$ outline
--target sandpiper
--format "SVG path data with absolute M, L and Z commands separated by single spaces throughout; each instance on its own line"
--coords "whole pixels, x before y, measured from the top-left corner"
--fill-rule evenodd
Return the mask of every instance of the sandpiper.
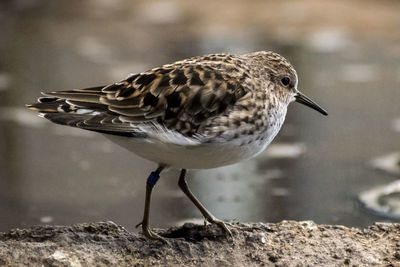
M 55 123 L 98 132 L 103 134 L 113 141 L 142 157 L 158 164 L 158 168 L 147 177 L 145 205 L 143 219 L 137 226 L 141 225 L 144 235 L 151 239 L 164 239 L 150 229 L 149 220 L 151 193 L 160 176 L 162 170 L 169 167 L 181 169 L 178 185 L 204 216 L 206 221 L 217 224 L 230 234 L 230 230 L 223 221 L 216 219 L 197 199 L 190 190 L 185 179 L 187 169 L 202 169 L 213 168 L 231 164 L 256 156 L 268 146 L 280 129 L 284 121 L 288 105 L 295 100 L 327 116 L 327 112 L 298 90 L 298 76 L 292 65 L 278 53 L 261 51 L 242 55 L 224 54 L 213 54 L 191 58 L 164 65 L 145 72 L 133 74 L 119 82 L 108 85 L 89 88 L 43 93 L 36 104 L 27 105 L 29 109 L 37 110 L 45 118 Z

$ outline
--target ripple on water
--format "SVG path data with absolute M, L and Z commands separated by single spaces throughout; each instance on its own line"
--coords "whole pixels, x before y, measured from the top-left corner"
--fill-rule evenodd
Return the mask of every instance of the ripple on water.
M 302 155 L 306 151 L 306 147 L 304 143 L 276 143 L 270 145 L 265 152 L 265 157 L 270 158 L 280 159 L 285 158 L 297 158 Z
M 363 192 L 359 194 L 359 199 L 366 209 L 371 211 L 381 216 L 387 217 L 393 219 L 400 219 L 400 179 L 387 185 L 371 189 Z
M 381 170 L 398 177 L 400 176 L 400 152 L 395 152 L 387 155 L 381 156 L 374 159 L 370 162 L 371 166 L 379 170 Z
M 338 29 L 328 29 L 314 32 L 307 38 L 307 45 L 312 48 L 314 51 L 326 53 L 336 52 L 340 50 L 346 49 L 351 43 L 351 42 L 348 38 L 347 34 L 345 32 Z

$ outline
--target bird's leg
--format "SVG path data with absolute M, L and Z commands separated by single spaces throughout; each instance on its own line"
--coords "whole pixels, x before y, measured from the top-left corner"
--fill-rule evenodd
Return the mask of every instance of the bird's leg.
M 142 229 L 143 233 L 147 238 L 155 240 L 159 240 L 165 242 L 166 242 L 166 240 L 157 234 L 152 231 L 151 230 L 149 224 L 150 207 L 151 197 L 152 190 L 155 185 L 160 177 L 160 173 L 164 168 L 164 166 L 159 166 L 155 171 L 151 172 L 151 173 L 147 179 L 146 186 L 146 191 L 145 202 L 144 213 L 142 221 L 138 224 L 137 223 L 136 227 L 142 226 Z
M 185 194 L 193 203 L 200 211 L 208 222 L 215 224 L 219 226 L 226 232 L 230 235 L 232 235 L 230 230 L 228 228 L 224 222 L 214 217 L 200 202 L 193 194 L 190 190 L 186 181 L 186 169 L 182 169 L 180 175 L 178 183 L 178 185 Z

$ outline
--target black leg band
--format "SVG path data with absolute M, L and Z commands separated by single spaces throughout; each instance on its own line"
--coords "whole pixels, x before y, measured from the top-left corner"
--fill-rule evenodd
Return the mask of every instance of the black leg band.
M 157 171 L 153 171 L 153 173 L 152 171 L 147 179 L 147 185 L 151 188 L 153 188 L 156 184 L 160 177 L 159 172 Z

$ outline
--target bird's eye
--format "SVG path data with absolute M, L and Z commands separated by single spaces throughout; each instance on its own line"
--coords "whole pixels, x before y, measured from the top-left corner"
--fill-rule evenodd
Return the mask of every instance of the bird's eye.
M 281 80 L 282 85 L 284 86 L 288 86 L 289 85 L 291 80 L 290 79 L 289 77 L 283 77 Z

